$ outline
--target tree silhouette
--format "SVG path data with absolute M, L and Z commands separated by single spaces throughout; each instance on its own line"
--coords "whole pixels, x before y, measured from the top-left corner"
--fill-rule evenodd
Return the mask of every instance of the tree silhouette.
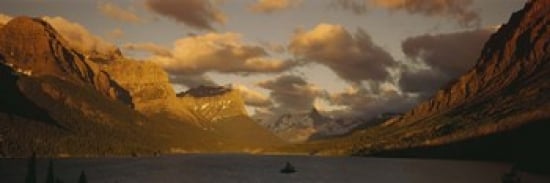
M 87 179 L 84 171 L 82 171 L 80 175 L 78 183 L 87 183 Z
M 36 183 L 36 154 L 33 152 L 32 156 L 30 157 L 28 165 L 27 174 L 25 179 L 25 183 Z
M 49 163 L 47 175 L 46 179 L 46 183 L 55 183 L 55 178 L 53 170 L 53 161 L 51 160 L 50 159 Z

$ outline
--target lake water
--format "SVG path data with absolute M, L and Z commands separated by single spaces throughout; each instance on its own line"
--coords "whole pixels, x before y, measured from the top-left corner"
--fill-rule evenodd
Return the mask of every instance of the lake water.
M 500 176 L 510 169 L 510 165 L 499 163 L 435 160 L 403 159 L 366 158 L 358 157 L 322 157 L 300 156 L 263 156 L 241 155 L 195 155 L 178 155 L 157 157 L 127 158 L 54 159 L 54 173 L 66 183 L 76 183 L 81 170 L 84 170 L 90 183 L 208 183 L 219 183 L 223 182 L 236 183 L 284 183 L 288 182 L 321 183 L 355 182 L 362 183 L 406 183 L 500 183 Z M 0 159 L 0 183 L 11 183 L 24 182 L 28 159 Z M 521 173 L 522 183 L 550 183 L 550 177 Z M 37 163 L 37 174 L 39 182 L 44 182 L 49 160 L 39 159 Z M 296 167 L 297 172 L 292 174 L 283 174 L 279 173 L 287 161 Z

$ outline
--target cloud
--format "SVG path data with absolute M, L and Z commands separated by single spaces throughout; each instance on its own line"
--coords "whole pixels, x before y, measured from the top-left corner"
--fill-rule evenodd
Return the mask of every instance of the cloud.
M 81 51 L 85 54 L 90 55 L 95 55 L 110 56 L 119 52 L 118 48 L 113 44 L 104 40 L 101 38 L 92 34 L 83 26 L 78 23 L 70 21 L 62 17 L 50 17 L 46 16 L 41 18 L 52 25 L 64 38 L 68 42 L 69 46 Z
M 386 112 L 404 112 L 414 105 L 416 101 L 415 99 L 398 93 L 395 87 L 388 87 L 383 84 L 378 86 L 375 92 L 359 85 L 352 85 L 344 91 L 336 93 L 332 93 L 328 95 L 328 101 L 337 106 L 343 106 L 347 109 L 343 111 L 337 111 L 340 115 L 355 116 L 361 116 L 367 119 Z M 392 85 L 386 83 L 386 85 Z
M 257 107 L 265 108 L 269 107 L 273 105 L 272 102 L 269 97 L 259 92 L 253 90 L 243 85 L 238 84 L 234 84 L 232 88 L 239 90 L 246 105 Z
M 408 68 L 404 68 L 399 83 L 402 89 L 406 92 L 418 93 L 424 96 L 430 96 L 442 86 L 454 78 L 456 78 L 464 73 L 468 70 L 473 67 L 481 53 L 484 44 L 496 29 L 492 27 L 490 28 L 482 29 L 470 31 L 432 35 L 423 35 L 406 39 L 402 44 L 403 51 L 408 58 L 414 62 L 428 65 L 427 69 L 416 70 Z
M 7 15 L 3 14 L 0 13 L 0 25 L 5 25 L 6 23 L 12 19 L 12 17 Z
M 400 89 L 405 92 L 420 94 L 419 99 L 425 99 L 429 97 L 433 94 L 446 83 L 450 81 L 453 78 L 446 74 L 439 71 L 438 70 L 428 69 L 412 70 L 414 69 L 403 68 L 399 82 Z
M 45 16 L 41 18 L 47 22 L 66 40 L 70 47 L 81 51 L 85 54 L 95 56 L 99 55 L 104 56 L 112 56 L 119 53 L 119 49 L 113 44 L 91 33 L 83 26 L 78 23 L 70 21 L 62 17 L 53 17 Z M 4 14 L 0 14 L 0 24 L 5 24 L 10 21 L 13 17 Z
M 113 30 L 109 32 L 108 37 L 112 39 L 119 39 L 123 37 L 124 37 L 125 34 L 123 30 L 119 28 L 117 28 L 113 29 Z
M 343 27 L 339 25 L 323 24 L 319 24 L 311 31 L 298 30 L 293 37 L 289 46 L 289 50 L 296 56 L 312 62 L 316 62 L 324 65 L 332 69 L 338 76 L 347 81 L 353 82 L 370 81 L 368 80 L 379 81 L 383 81 L 389 78 L 389 73 L 386 69 L 396 64 L 391 55 L 381 48 L 373 43 L 369 35 L 360 28 L 354 36 Z
M 253 11 L 259 13 L 273 13 L 273 12 L 285 10 L 299 5 L 303 2 L 300 0 L 257 0 L 256 2 L 248 7 Z
M 295 61 L 285 61 L 278 59 L 269 57 L 268 53 L 260 46 L 249 45 L 243 42 L 240 34 L 232 33 L 206 33 L 208 34 L 186 37 L 175 41 L 173 50 L 171 50 L 171 56 L 156 55 L 151 59 L 162 66 L 172 74 L 201 74 L 212 71 L 222 73 L 242 73 L 246 74 L 253 73 L 277 73 L 287 70 L 296 65 Z
M 270 90 L 270 97 L 273 99 L 277 106 L 275 107 L 278 112 L 285 112 L 283 113 L 292 112 L 309 111 L 313 106 L 314 102 L 316 98 L 321 96 L 325 93 L 321 89 L 316 86 L 309 83 L 302 78 L 298 76 L 292 75 L 283 75 L 271 80 L 262 81 L 257 84 L 260 87 Z
M 123 49 L 133 51 L 142 51 L 150 53 L 157 56 L 167 57 L 171 57 L 172 55 L 169 49 L 166 48 L 157 44 L 148 42 L 150 43 L 127 43 L 123 45 L 122 46 Z
M 445 73 L 449 73 L 449 76 L 456 77 L 463 73 L 473 66 L 480 54 L 484 44 L 494 32 L 493 28 L 492 28 L 471 31 L 434 35 L 423 35 L 406 39 L 402 44 L 402 49 L 406 56 L 413 60 L 425 62 L 428 65 Z
M 199 86 L 217 86 L 217 84 L 212 80 L 208 77 L 204 75 L 171 75 L 170 78 L 170 82 L 174 84 L 184 85 L 185 86 L 189 88 L 195 88 Z
M 367 1 L 365 0 L 334 0 L 334 3 L 330 5 L 336 5 L 336 6 L 346 10 L 351 10 L 353 13 L 358 14 L 363 14 L 367 12 Z
M 146 0 L 145 3 L 148 8 L 154 12 L 159 14 L 173 19 L 186 25 L 199 29 L 203 29 L 212 30 L 213 28 L 212 24 L 217 23 L 224 24 L 226 20 L 226 16 L 214 5 L 217 4 L 209 0 Z
M 103 3 L 99 3 L 97 7 L 103 15 L 120 21 L 132 23 L 138 23 L 142 22 L 141 18 L 133 12 L 134 11 L 124 9 L 110 2 L 105 2 Z
M 419 14 L 419 15 L 436 17 L 436 16 L 454 19 L 460 24 L 464 26 L 477 26 L 480 22 L 480 15 L 472 9 L 473 0 L 335 0 L 337 6 L 344 9 L 350 10 L 357 14 L 362 14 L 368 11 L 369 6 L 387 9 L 391 11 L 405 11 L 411 14 Z

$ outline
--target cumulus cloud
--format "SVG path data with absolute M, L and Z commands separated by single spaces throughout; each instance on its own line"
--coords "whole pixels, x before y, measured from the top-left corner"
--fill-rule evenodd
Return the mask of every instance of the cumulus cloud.
M 389 78 L 389 73 L 387 68 L 394 65 L 395 61 L 390 54 L 380 47 L 374 44 L 368 34 L 364 31 L 360 29 L 353 35 L 340 25 L 320 24 L 310 31 L 298 30 L 293 37 L 289 46 L 289 50 L 297 56 L 306 60 L 322 64 L 332 69 L 340 77 L 345 80 L 352 82 L 357 82 L 373 80 L 374 81 L 383 81 Z
M 272 106 L 272 102 L 269 97 L 269 96 L 263 94 L 257 91 L 251 89 L 243 85 L 238 84 L 234 84 L 232 88 L 239 90 L 246 105 L 256 107 L 266 108 Z
M 114 4 L 110 2 L 105 2 L 103 3 L 99 3 L 97 7 L 103 15 L 120 21 L 132 23 L 138 23 L 142 22 L 141 18 L 132 11 L 130 10 L 124 9 L 115 4 Z
M 226 16 L 216 7 L 216 3 L 210 0 L 146 0 L 145 3 L 148 8 L 154 12 L 159 14 L 173 19 L 184 24 L 195 28 L 202 29 L 213 30 L 213 23 L 219 23 L 223 24 L 226 20 Z
M 454 78 L 456 78 L 468 70 L 473 67 L 481 53 L 484 44 L 495 30 L 494 28 L 488 28 L 479 30 L 433 35 L 423 35 L 406 39 L 402 44 L 402 48 L 407 57 L 414 62 L 427 65 L 428 69 L 418 70 L 404 68 L 399 82 L 402 89 L 407 92 L 418 93 L 424 96 L 430 96 L 440 87 Z
M 288 112 L 292 112 L 309 111 L 313 106 L 314 102 L 316 98 L 321 96 L 325 93 L 321 89 L 314 85 L 309 83 L 302 78 L 298 76 L 292 75 L 283 75 L 271 80 L 263 81 L 256 84 L 260 87 L 270 90 L 270 96 L 276 104 L 275 108 L 281 112 L 287 113 Z
M 171 56 L 156 55 L 151 59 L 165 68 L 165 69 L 174 74 L 200 74 L 212 71 L 222 73 L 275 73 L 287 70 L 297 64 L 293 61 L 285 61 L 278 59 L 269 57 L 268 53 L 260 46 L 249 45 L 243 42 L 240 34 L 232 33 L 206 33 L 208 34 L 186 37 L 175 41 L 174 47 L 171 51 Z
M 250 5 L 250 9 L 255 12 L 262 13 L 272 13 L 278 11 L 280 11 L 297 6 L 303 2 L 300 0 L 257 0 L 254 4 Z
M 114 54 L 118 52 L 118 48 L 114 44 L 110 43 L 99 37 L 92 34 L 83 26 L 78 23 L 70 21 L 62 17 L 50 17 L 46 16 L 41 18 L 52 25 L 64 38 L 68 42 L 69 46 L 81 51 L 86 54 L 91 55 L 101 55 L 108 56 Z
M 480 15 L 472 9 L 473 0 L 335 0 L 336 4 L 341 8 L 350 10 L 358 14 L 366 13 L 370 6 L 387 9 L 391 11 L 405 11 L 411 14 L 417 14 L 427 16 L 437 16 L 450 18 L 456 20 L 460 24 L 464 26 L 477 26 L 480 22 Z
M 127 43 L 123 45 L 122 46 L 123 49 L 133 51 L 142 51 L 150 53 L 154 55 L 165 57 L 171 57 L 172 55 L 169 49 L 164 47 L 157 44 L 148 42 L 149 43 Z

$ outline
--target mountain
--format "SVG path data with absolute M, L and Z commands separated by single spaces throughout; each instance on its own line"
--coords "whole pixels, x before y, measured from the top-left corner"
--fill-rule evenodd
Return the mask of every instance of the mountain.
M 245 109 L 245 105 L 239 90 L 235 90 L 229 87 L 219 86 L 199 86 L 178 94 L 177 96 L 181 103 L 185 105 L 196 116 L 200 118 L 199 121 L 206 121 L 209 123 L 200 123 L 197 125 L 207 128 L 212 124 L 224 119 L 239 116 L 248 116 L 248 115 Z
M 307 145 L 307 149 L 315 153 L 395 156 L 482 159 L 502 160 L 511 162 L 550 163 L 548 156 L 550 152 L 544 147 L 545 139 L 550 138 L 548 134 L 550 117 L 550 40 L 550 0 L 531 0 L 525 5 L 524 9 L 513 14 L 508 23 L 502 26 L 487 42 L 475 66 L 466 73 L 439 91 L 430 99 L 421 103 L 402 116 L 396 117 L 380 125 L 356 132 L 346 137 L 316 142 Z
M 298 113 L 289 113 L 281 115 L 278 119 L 272 122 L 263 122 L 262 125 L 269 129 L 280 137 L 290 142 L 302 142 L 327 138 L 343 135 L 360 126 L 365 125 L 369 121 L 356 117 L 345 117 L 333 118 L 322 115 L 315 107 L 310 112 Z
M 169 76 L 162 68 L 151 62 L 143 61 L 137 61 L 124 58 L 119 58 L 108 62 L 98 63 L 103 70 L 110 74 L 112 78 L 124 88 L 128 90 L 136 110 L 145 115 L 152 118 L 164 118 L 164 120 L 170 120 L 179 121 L 185 123 L 190 123 L 198 120 L 186 107 L 181 104 L 176 96 L 176 93 L 173 89 L 169 81 Z
M 282 145 L 283 141 L 267 129 L 261 126 L 248 116 L 240 90 L 227 86 L 199 86 L 178 94 L 178 100 L 184 108 L 189 110 L 196 118 L 195 124 L 202 129 L 213 133 L 227 141 L 220 143 L 239 144 L 246 147 L 246 151 L 250 151 L 255 152 L 261 150 L 256 147 L 264 147 L 267 145 Z
M 363 130 L 383 123 L 392 120 L 398 119 L 402 114 L 396 113 L 386 112 L 388 113 L 383 113 L 371 118 L 363 118 L 355 116 L 356 117 L 343 117 L 333 120 L 333 122 L 323 125 L 319 132 L 311 135 L 307 141 L 312 141 L 344 136 L 349 135 L 357 131 Z
M 239 147 L 244 147 L 252 149 L 251 146 L 260 147 L 271 145 L 282 144 L 281 140 L 270 132 L 253 121 L 247 114 L 243 100 L 239 91 L 229 87 L 215 86 L 200 86 L 196 88 L 191 88 L 187 91 L 177 94 L 170 84 L 168 74 L 161 68 L 153 63 L 145 61 L 135 61 L 123 58 L 119 58 L 109 62 L 103 62 L 99 64 L 101 68 L 111 75 L 113 79 L 129 92 L 136 110 L 148 117 L 157 120 L 178 122 L 177 123 L 199 129 L 210 136 L 223 139 L 221 140 L 216 140 L 215 144 L 222 144 L 223 148 L 230 148 L 225 150 L 237 151 Z
M 129 104 L 130 101 L 128 92 L 121 88 L 117 83 L 112 81 L 108 74 L 100 70 L 94 63 L 86 61 L 83 55 L 68 47 L 66 42 L 61 37 L 49 24 L 40 19 L 34 19 L 27 17 L 18 17 L 9 22 L 0 31 L 0 50 L 5 64 L 11 67 L 18 72 L 26 75 L 45 76 L 54 76 L 58 78 L 78 84 L 87 84 L 91 85 L 99 92 L 113 99 Z
M 224 105 L 199 97 L 177 97 L 168 80 L 168 75 L 159 67 L 149 62 L 134 61 L 120 56 L 98 58 L 90 56 L 70 47 L 66 40 L 61 36 L 47 23 L 40 19 L 25 17 L 18 17 L 13 19 L 0 29 L 0 123 L 0 156 L 17 157 L 27 156 L 33 152 L 46 156 L 86 156 L 143 154 L 193 152 L 212 152 L 229 151 L 233 152 L 254 151 L 281 143 L 280 139 L 252 121 L 246 114 L 224 116 L 214 122 L 203 113 L 196 113 L 193 107 L 200 101 L 211 108 L 223 112 L 245 109 L 239 94 L 215 96 L 225 98 L 226 103 L 235 103 L 235 105 Z M 203 128 L 204 124 L 212 125 L 212 128 Z

